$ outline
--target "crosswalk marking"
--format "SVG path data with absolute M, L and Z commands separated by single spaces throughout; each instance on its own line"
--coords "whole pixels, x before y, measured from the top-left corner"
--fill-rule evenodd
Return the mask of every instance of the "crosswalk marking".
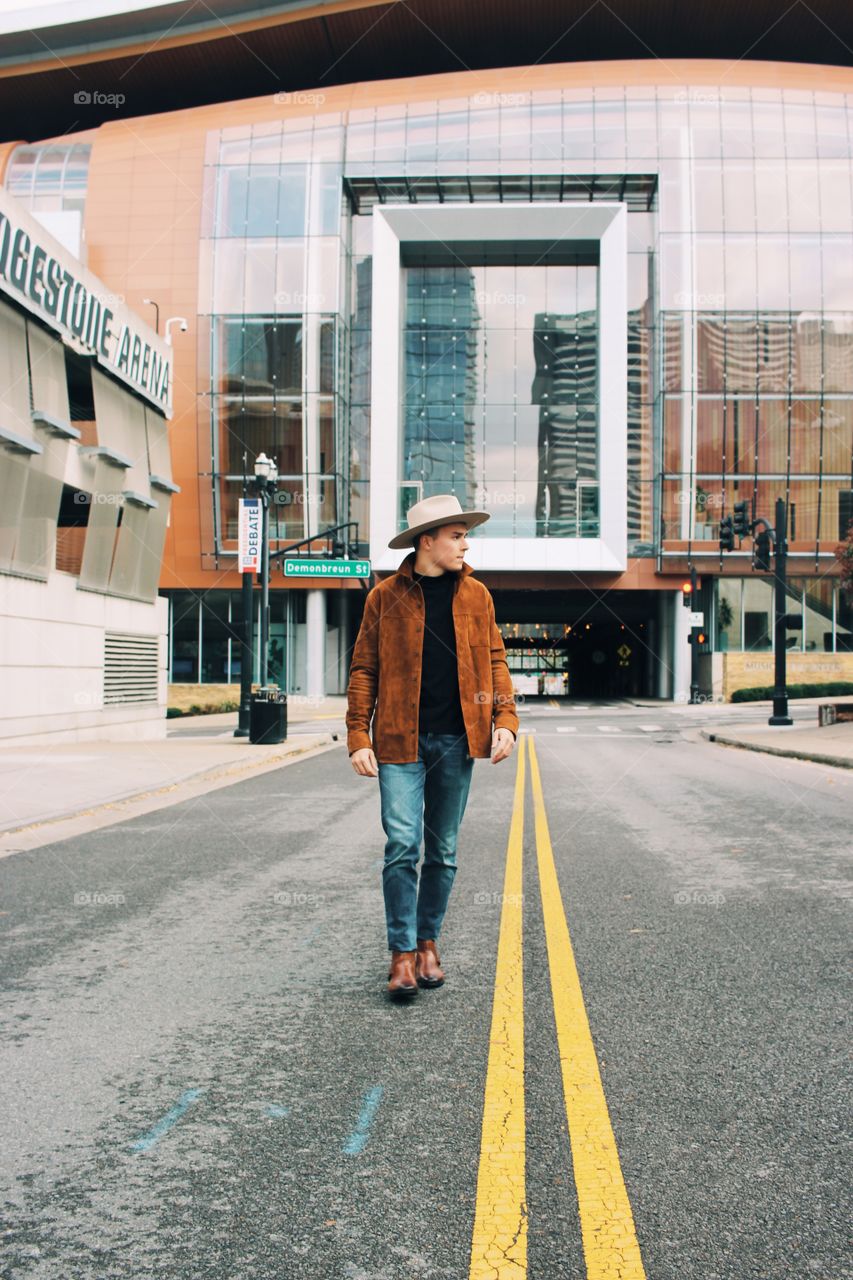
M 606 733 L 620 733 L 621 729 L 616 726 L 602 725 L 597 726 L 599 732 Z
M 575 961 L 549 835 L 535 745 L 531 739 L 529 747 L 538 867 L 556 1029 L 586 1267 L 587 1280 L 646 1280 L 631 1208 L 627 1195 Z M 518 1274 L 497 1269 L 496 1277 Z
M 557 733 L 577 733 L 577 726 L 557 726 Z
M 509 836 L 497 957 L 475 1213 L 472 1240 L 469 1280 L 524 1280 L 527 1274 L 527 1219 L 525 1169 L 525 1107 L 522 924 L 522 871 L 526 732 L 519 738 L 513 807 Z
M 651 724 L 653 725 L 639 725 L 638 728 L 645 732 L 656 732 L 662 730 L 662 726 Z

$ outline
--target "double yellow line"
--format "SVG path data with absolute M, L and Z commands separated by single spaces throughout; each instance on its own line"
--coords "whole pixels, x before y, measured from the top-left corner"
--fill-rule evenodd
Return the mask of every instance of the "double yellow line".
M 587 1277 L 591 1280 L 644 1280 L 645 1276 L 575 962 L 554 862 L 534 742 L 526 733 L 519 736 L 513 809 L 508 844 L 498 951 L 469 1280 L 525 1280 L 527 1273 L 527 1216 L 525 1170 L 524 1015 L 523 1006 L 522 883 L 526 743 L 529 747 L 538 867 L 555 1021 Z

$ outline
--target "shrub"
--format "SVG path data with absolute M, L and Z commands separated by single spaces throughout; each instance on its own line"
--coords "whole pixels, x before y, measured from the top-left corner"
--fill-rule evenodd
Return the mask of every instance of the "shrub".
M 791 684 L 786 685 L 788 699 L 837 696 L 853 693 L 853 682 L 845 681 L 830 681 L 832 682 Z M 763 700 L 772 700 L 774 693 L 774 686 L 756 686 L 732 691 L 731 702 L 745 702 Z

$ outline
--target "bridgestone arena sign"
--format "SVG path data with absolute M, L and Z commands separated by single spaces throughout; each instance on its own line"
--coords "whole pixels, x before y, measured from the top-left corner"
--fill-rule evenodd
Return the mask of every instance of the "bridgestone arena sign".
M 96 357 L 99 363 L 166 413 L 170 414 L 171 348 L 140 320 L 36 221 L 21 204 L 0 187 L 0 290 L 56 330 L 74 347 Z

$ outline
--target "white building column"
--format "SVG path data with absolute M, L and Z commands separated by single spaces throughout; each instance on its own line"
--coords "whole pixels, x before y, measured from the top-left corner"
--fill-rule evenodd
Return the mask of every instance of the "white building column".
M 308 696 L 325 697 L 326 606 L 326 596 L 324 588 L 316 588 L 307 590 L 306 607 L 306 691 Z
M 682 605 L 683 593 L 680 588 L 677 592 L 666 593 L 670 596 L 673 621 L 671 632 L 674 651 L 671 665 L 674 673 L 673 700 L 683 704 L 689 703 L 691 675 L 691 649 L 688 639 L 691 630 L 690 621 L 690 611 Z

